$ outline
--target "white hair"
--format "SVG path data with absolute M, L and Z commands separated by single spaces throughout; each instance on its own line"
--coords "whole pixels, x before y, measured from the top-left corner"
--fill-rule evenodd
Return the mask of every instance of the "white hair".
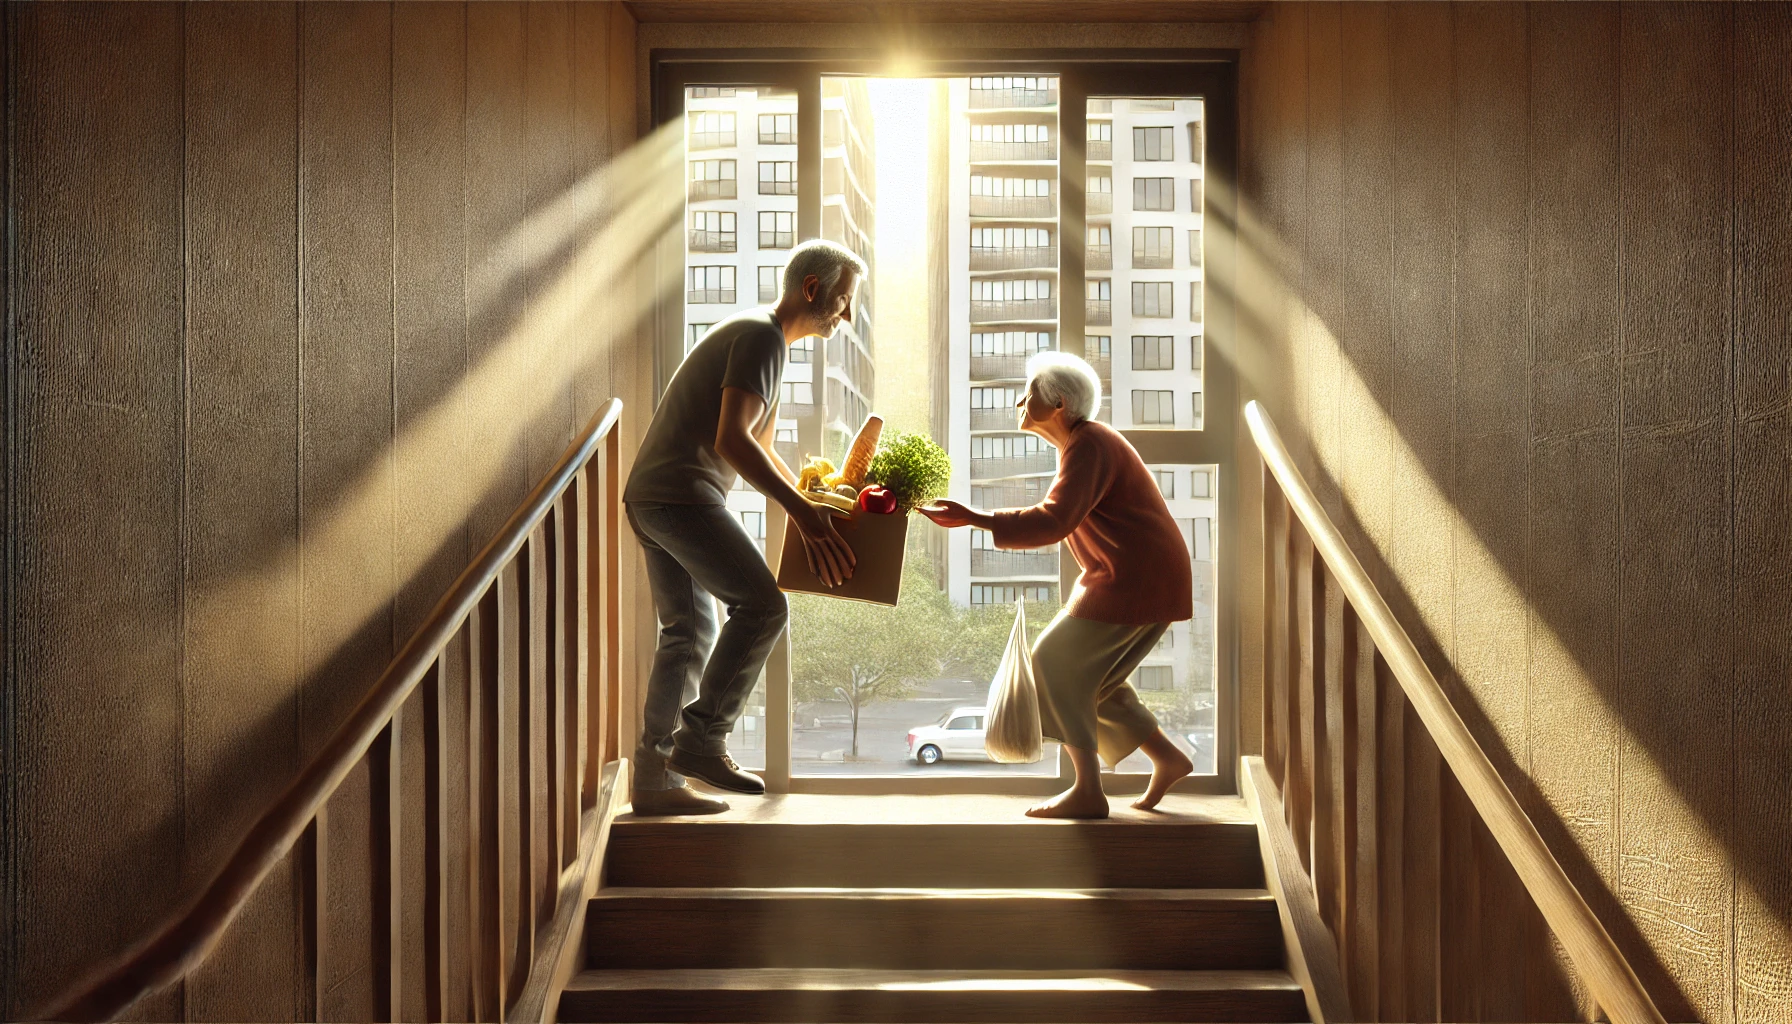
M 1069 353 L 1047 350 L 1029 357 L 1027 368 L 1030 385 L 1037 396 L 1052 404 L 1063 403 L 1067 416 L 1072 423 L 1091 419 L 1100 407 L 1102 393 L 1100 377 L 1092 366 L 1084 360 Z
M 831 297 L 845 270 L 851 268 L 861 281 L 868 275 L 868 268 L 860 257 L 840 244 L 822 239 L 812 239 L 799 245 L 792 251 L 783 274 L 783 289 L 785 294 L 797 293 L 800 297 L 803 281 L 810 275 L 817 276 L 821 289 L 818 299 Z

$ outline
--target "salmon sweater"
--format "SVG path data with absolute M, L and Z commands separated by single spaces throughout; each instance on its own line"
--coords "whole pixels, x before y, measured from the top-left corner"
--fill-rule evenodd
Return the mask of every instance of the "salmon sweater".
M 1094 420 L 1076 424 L 1060 457 L 1059 471 L 1045 500 L 1033 507 L 993 511 L 992 536 L 1000 549 L 1040 548 L 1066 540 L 1082 571 L 1065 609 L 1075 618 L 1130 625 L 1187 620 L 1192 617 L 1192 570 L 1188 548 L 1151 474 L 1134 448 L 1114 428 Z

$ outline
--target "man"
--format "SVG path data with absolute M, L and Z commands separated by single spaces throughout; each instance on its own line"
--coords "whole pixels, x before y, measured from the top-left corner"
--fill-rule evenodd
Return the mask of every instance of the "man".
M 690 352 L 669 383 L 646 434 L 624 493 L 629 521 L 644 551 L 660 634 L 648 684 L 632 786 L 633 810 L 641 815 L 718 813 L 728 804 L 693 791 L 679 776 L 693 777 L 727 791 L 763 794 L 763 780 L 740 769 L 727 753 L 727 738 L 788 616 L 787 602 L 754 542 L 724 503 L 738 475 L 785 510 L 802 539 L 810 566 L 830 587 L 851 577 L 855 559 L 824 511 L 798 494 L 795 474 L 777 455 L 771 443 L 789 344 L 809 336 L 829 337 L 843 319 L 851 323 L 854 297 L 865 267 L 855 253 L 819 239 L 794 248 L 784 271 L 782 298 L 776 307 L 746 310 L 716 324 Z M 718 632 L 714 597 L 727 607 L 727 619 Z

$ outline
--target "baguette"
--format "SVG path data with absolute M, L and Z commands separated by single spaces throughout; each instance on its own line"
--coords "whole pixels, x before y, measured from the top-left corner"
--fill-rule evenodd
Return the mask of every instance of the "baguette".
M 840 474 L 843 482 L 862 489 L 884 425 L 882 418 L 876 415 L 869 415 L 855 438 Z

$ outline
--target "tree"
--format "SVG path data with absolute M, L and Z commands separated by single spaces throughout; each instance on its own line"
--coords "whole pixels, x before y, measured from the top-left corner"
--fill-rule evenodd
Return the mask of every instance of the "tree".
M 957 621 L 944 659 L 951 671 L 972 679 L 992 679 L 997 669 L 1012 631 L 1015 610 L 1013 605 L 1005 603 L 957 610 Z M 1058 602 L 1028 600 L 1026 604 L 1027 628 L 1029 644 L 1033 643 L 1059 610 Z
M 911 552 L 905 563 L 902 600 L 895 608 L 815 595 L 791 595 L 792 675 L 794 693 L 798 700 L 845 700 L 852 722 L 852 757 L 857 758 L 859 723 L 862 708 L 877 701 L 900 699 L 912 693 L 917 683 L 935 676 L 941 668 L 940 651 L 948 644 L 955 622 L 949 600 L 935 585 L 932 567 L 923 554 Z

